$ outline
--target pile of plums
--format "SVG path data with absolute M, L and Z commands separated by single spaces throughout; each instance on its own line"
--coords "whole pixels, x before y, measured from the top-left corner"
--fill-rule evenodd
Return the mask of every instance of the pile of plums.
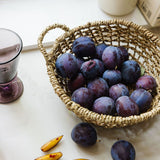
M 134 60 L 129 60 L 129 55 L 127 49 L 121 46 L 122 47 L 109 46 L 104 43 L 97 45 L 95 45 L 94 41 L 90 37 L 83 36 L 74 40 L 72 47 L 72 53 L 64 53 L 58 57 L 55 64 L 57 73 L 62 77 L 69 79 L 67 86 L 72 93 L 71 100 L 90 110 L 100 114 L 111 115 L 116 115 L 120 116 L 125 117 L 133 115 L 138 115 L 146 111 L 150 108 L 152 100 L 152 92 L 156 89 L 157 85 L 156 81 L 153 76 L 147 75 L 141 75 L 141 68 L 139 64 Z M 133 92 L 129 90 L 128 86 L 135 86 Z

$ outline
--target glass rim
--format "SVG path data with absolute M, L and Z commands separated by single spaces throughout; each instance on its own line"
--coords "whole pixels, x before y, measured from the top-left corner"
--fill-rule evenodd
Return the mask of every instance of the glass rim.
M 21 52 L 23 47 L 23 43 L 21 38 L 15 31 L 8 29 L 4 28 L 0 28 L 0 30 L 3 30 L 8 31 L 12 33 L 16 36 L 17 36 L 20 41 L 20 47 L 18 51 L 17 52 L 14 57 L 9 60 L 5 62 L 0 62 L 0 65 L 6 64 L 12 61 L 18 57 Z

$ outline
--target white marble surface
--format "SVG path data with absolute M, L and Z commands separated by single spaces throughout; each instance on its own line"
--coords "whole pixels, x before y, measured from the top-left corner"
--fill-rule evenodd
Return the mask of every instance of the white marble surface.
M 22 53 L 18 69 L 18 74 L 24 84 L 24 94 L 16 101 L 9 104 L 0 104 L 0 160 L 32 160 L 44 154 L 40 149 L 43 144 L 53 138 L 63 134 L 64 136 L 61 142 L 53 149 L 49 153 L 60 151 L 64 154 L 61 160 L 72 160 L 76 158 L 87 158 L 91 160 L 111 160 L 110 151 L 112 144 L 118 139 L 116 138 L 129 140 L 135 147 L 136 151 L 136 160 L 159 160 L 160 158 L 159 154 L 160 150 L 160 116 L 157 116 L 151 120 L 135 126 L 122 129 L 107 129 L 96 127 L 95 128 L 98 134 L 98 142 L 93 147 L 87 148 L 83 148 L 75 144 L 72 140 L 70 135 L 72 128 L 78 123 L 82 121 L 72 113 L 66 109 L 63 103 L 55 93 L 49 81 L 43 56 L 38 50 L 31 51 Z
M 88 22 L 100 20 L 108 20 L 114 18 L 121 18 L 132 21 L 140 25 L 148 26 L 148 24 L 140 12 L 138 8 L 137 8 L 131 13 L 126 16 L 118 17 L 114 17 L 107 14 L 100 10 L 97 0 L 13 0 L 0 0 L 0 17 L 1 23 L 0 27 L 5 28 L 11 29 L 18 33 L 21 37 L 23 41 L 24 45 L 24 49 L 32 48 L 36 46 L 37 42 L 37 38 L 44 28 L 45 28 L 49 25 L 56 23 L 66 24 L 68 27 L 72 28 L 81 25 L 85 24 Z M 51 36 L 47 36 L 46 42 L 54 41 L 54 39 L 58 37 L 62 32 L 56 31 Z

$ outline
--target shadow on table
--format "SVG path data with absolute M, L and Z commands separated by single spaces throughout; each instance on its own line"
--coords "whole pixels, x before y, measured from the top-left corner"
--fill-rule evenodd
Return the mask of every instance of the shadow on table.
M 155 116 L 155 117 L 151 119 L 135 125 L 127 127 L 121 128 L 115 128 L 109 129 L 105 129 L 101 127 L 97 127 L 97 132 L 100 137 L 106 137 L 108 139 L 115 139 L 113 140 L 118 139 L 116 140 L 122 139 L 129 140 L 133 140 L 138 136 L 139 136 L 151 128 L 152 128 L 152 126 L 156 123 L 158 123 L 158 116 Z

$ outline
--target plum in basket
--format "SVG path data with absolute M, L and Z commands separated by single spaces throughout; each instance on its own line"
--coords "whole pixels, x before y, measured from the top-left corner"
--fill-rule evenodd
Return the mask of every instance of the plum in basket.
M 85 84 L 85 79 L 82 73 L 78 73 L 78 75 L 77 76 L 72 78 L 72 79 L 69 80 L 68 84 L 67 84 L 70 91 L 72 92 L 77 89 L 84 86 Z
M 73 54 L 69 53 L 65 53 L 61 55 L 57 58 L 55 65 L 56 69 L 56 70 L 58 74 L 65 78 L 67 77 L 69 78 L 73 77 L 77 74 L 78 70 L 78 67 L 76 58 Z
M 98 63 L 94 60 L 91 60 L 87 61 L 82 64 L 80 69 L 82 73 L 86 79 L 92 79 L 98 76 L 99 72 L 99 67 Z
M 136 83 L 136 82 L 140 76 L 141 72 L 140 66 L 139 65 L 136 61 L 132 60 L 128 60 L 126 61 L 122 64 L 121 70 L 122 78 L 122 79 L 125 84 L 131 84 Z
M 74 40 L 73 44 L 72 45 L 72 50 L 74 54 L 75 52 L 76 57 L 82 58 L 85 57 L 95 57 L 96 51 L 96 47 L 94 42 L 91 38 L 86 36 L 81 36 L 83 37 L 80 37 Z
M 93 105 L 92 110 L 93 111 L 100 114 L 113 115 L 115 112 L 115 107 L 113 99 L 112 99 L 109 97 L 101 97 L 95 100 Z
M 87 88 L 83 87 L 82 87 L 78 89 L 77 89 L 72 93 L 71 100 L 77 103 L 86 108 L 90 108 L 92 106 L 94 99 L 92 92 Z
M 94 96 L 95 99 L 103 96 L 108 96 L 108 92 L 109 88 L 107 83 L 104 79 L 99 77 L 100 78 L 95 78 L 97 79 L 92 80 L 88 83 L 87 87 Z
M 142 88 L 146 90 L 154 91 L 157 86 L 157 84 L 155 78 L 151 77 L 153 76 L 147 75 L 143 75 L 145 76 L 140 77 L 136 83 L 136 88 L 139 89 L 137 88 Z
M 129 96 L 129 91 L 126 85 L 125 85 L 121 83 L 117 84 L 116 84 L 110 87 L 109 90 L 109 95 L 115 102 L 119 97 L 124 96 Z
M 122 96 L 118 98 L 115 105 L 116 105 L 116 110 L 118 115 L 123 117 L 127 117 L 133 115 L 138 115 L 139 113 L 139 108 L 138 106 L 130 97 L 126 96 Z
M 102 59 L 102 55 L 105 48 L 109 46 L 104 43 L 102 43 L 96 46 L 96 55 L 98 59 L 99 57 L 100 61 Z
M 140 113 L 142 113 L 148 110 L 150 107 L 152 100 L 152 95 L 150 94 L 151 93 L 143 89 L 137 89 L 135 90 L 134 90 L 130 96 L 131 99 L 135 101 L 139 108 Z
M 109 86 L 110 86 L 120 83 L 122 79 L 121 72 L 118 70 L 107 70 L 103 73 L 103 77 L 107 82 Z

